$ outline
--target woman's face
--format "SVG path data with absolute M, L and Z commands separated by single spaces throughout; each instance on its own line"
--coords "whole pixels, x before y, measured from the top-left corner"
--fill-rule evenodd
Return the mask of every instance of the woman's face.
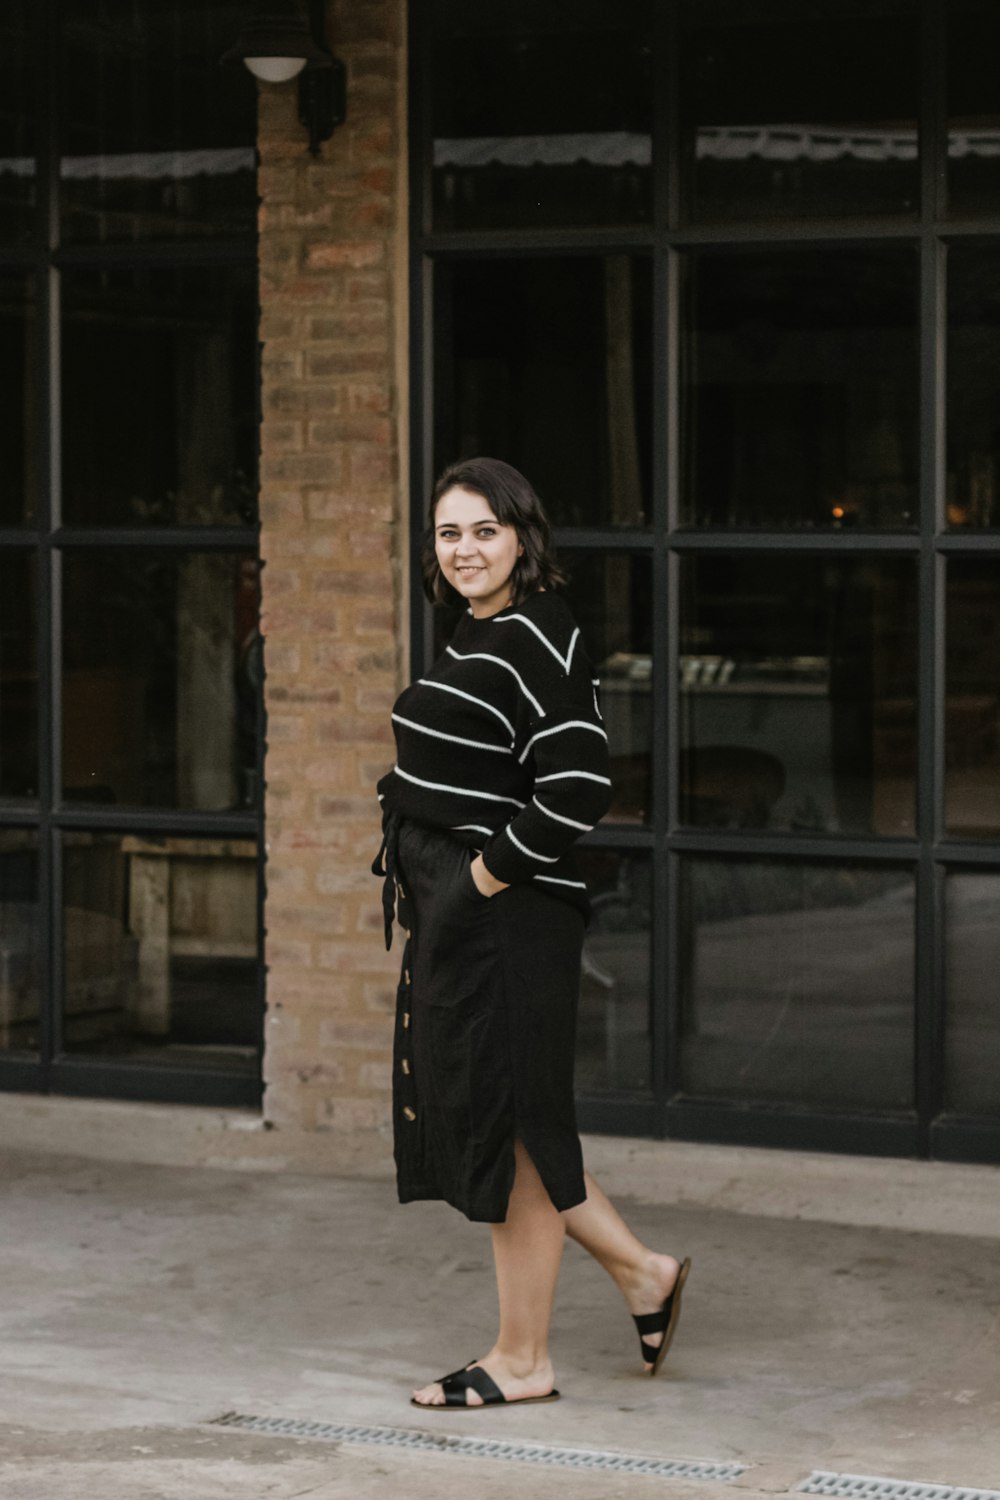
M 453 487 L 443 494 L 435 507 L 435 547 L 438 563 L 447 582 L 469 603 L 474 617 L 482 618 L 495 613 L 511 602 L 511 573 L 522 550 L 515 527 L 498 522 L 485 497 L 461 487 Z

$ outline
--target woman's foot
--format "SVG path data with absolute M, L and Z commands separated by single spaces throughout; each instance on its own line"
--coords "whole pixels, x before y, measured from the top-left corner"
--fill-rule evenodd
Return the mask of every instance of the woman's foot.
M 630 1311 L 635 1316 L 658 1313 L 676 1286 L 681 1267 L 679 1262 L 671 1256 L 651 1253 L 645 1263 L 631 1272 L 626 1282 L 620 1286 Z M 659 1348 L 667 1330 L 646 1332 L 643 1336 L 646 1343 L 654 1348 Z M 645 1360 L 644 1367 L 648 1374 L 653 1368 L 653 1363 Z
M 547 1396 L 554 1388 L 554 1370 L 548 1359 L 532 1364 L 514 1361 L 502 1356 L 494 1349 L 485 1358 L 471 1362 L 481 1366 L 500 1389 L 508 1402 Z M 436 1406 L 445 1404 L 444 1393 L 440 1382 L 434 1382 L 413 1392 L 413 1399 L 418 1405 Z M 470 1389 L 466 1392 L 466 1403 L 470 1406 L 483 1405 L 482 1398 L 477 1391 Z

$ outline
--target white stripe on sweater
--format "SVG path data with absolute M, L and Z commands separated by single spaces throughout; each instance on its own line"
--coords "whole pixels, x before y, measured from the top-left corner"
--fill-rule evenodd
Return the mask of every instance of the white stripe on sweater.
M 577 727 L 587 729 L 597 733 L 607 741 L 607 736 L 603 728 L 588 721 L 576 720 L 571 720 L 541 731 L 533 735 L 518 758 L 519 762 L 523 764 L 533 744 L 539 739 L 565 730 Z
M 541 862 L 552 863 L 558 863 L 561 856 L 551 857 L 540 854 L 529 848 L 521 842 L 511 830 L 510 826 L 507 826 L 505 831 L 513 843 L 521 852 L 530 857 Z
M 568 675 L 576 644 L 581 632 L 578 627 L 574 630 L 565 658 L 533 621 L 520 614 L 513 614 L 496 618 L 493 623 L 520 622 L 534 632 L 563 668 Z
M 514 753 L 510 747 L 481 742 L 436 730 L 415 722 L 393 712 L 391 718 L 395 721 L 404 725 L 418 732 L 440 739 L 481 750 L 508 755 Z
M 585 882 L 565 879 L 557 877 L 546 876 L 539 873 L 532 876 L 532 880 L 535 880 L 558 884 L 586 890 L 586 886 Z
M 515 668 L 501 658 L 488 653 L 461 653 L 456 651 L 449 645 L 446 649 L 449 654 L 458 660 L 484 659 L 502 667 L 514 676 L 525 697 L 540 716 L 544 715 L 543 707 L 532 694 Z
M 577 778 L 589 779 L 609 786 L 613 785 L 609 778 L 585 771 L 574 770 L 552 773 L 536 778 L 536 785 L 556 779 Z
M 418 680 L 421 685 L 429 686 L 461 697 L 486 709 L 497 717 L 509 731 L 513 740 L 515 736 L 515 731 L 512 724 L 495 706 L 484 700 L 450 685 L 432 680 L 422 678 Z
M 494 830 L 481 825 L 467 824 L 462 825 L 452 825 L 452 831 L 477 831 L 490 836 L 493 834 Z
M 457 787 L 425 780 L 404 771 L 397 763 L 394 768 L 395 772 L 404 779 L 413 783 L 430 789 L 442 791 L 457 795 L 470 796 L 500 802 L 510 803 L 520 808 L 524 808 L 525 804 L 516 799 L 476 789 Z
M 540 802 L 537 797 L 533 797 L 532 801 L 542 812 L 552 819 L 582 831 L 591 831 L 594 825 L 589 825 L 564 816 L 549 809 Z

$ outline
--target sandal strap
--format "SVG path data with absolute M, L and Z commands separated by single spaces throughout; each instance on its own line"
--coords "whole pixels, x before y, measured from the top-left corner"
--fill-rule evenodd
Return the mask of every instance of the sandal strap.
M 640 1315 L 633 1315 L 633 1320 L 640 1335 L 655 1332 L 664 1332 L 669 1324 L 674 1297 L 672 1293 L 661 1308 L 656 1312 Z
M 446 1377 L 441 1381 L 446 1406 L 468 1406 L 467 1393 L 469 1389 L 473 1389 L 481 1396 L 483 1405 L 489 1405 L 506 1403 L 506 1398 L 498 1386 L 481 1366 L 477 1365 Z

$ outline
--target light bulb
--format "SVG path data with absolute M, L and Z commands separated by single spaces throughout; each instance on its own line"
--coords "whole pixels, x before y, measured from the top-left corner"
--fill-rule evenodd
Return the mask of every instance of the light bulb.
M 305 68 L 306 60 L 300 57 L 276 56 L 251 56 L 244 59 L 246 66 L 257 78 L 270 83 L 282 83 L 294 78 Z

